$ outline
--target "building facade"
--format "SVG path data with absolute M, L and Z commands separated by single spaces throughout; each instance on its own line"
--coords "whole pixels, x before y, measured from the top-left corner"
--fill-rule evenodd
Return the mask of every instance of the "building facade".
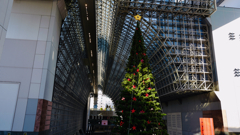
M 0 5 L 0 115 L 0 135 L 11 134 L 75 134 L 81 129 L 85 130 L 89 113 L 90 92 L 95 97 L 94 105 L 97 105 L 97 89 L 102 89 L 104 94 L 108 95 L 115 102 L 120 99 L 121 83 L 125 73 L 125 67 L 131 46 L 132 38 L 136 25 L 133 15 L 141 14 L 142 18 L 140 23 L 151 67 L 156 80 L 156 88 L 163 108 L 163 112 L 167 114 L 166 120 L 169 134 L 190 135 L 201 135 L 200 118 L 212 118 L 215 134 L 225 133 L 234 135 L 240 133 L 240 101 L 238 97 L 240 86 L 240 65 L 238 61 L 240 36 L 238 24 L 240 23 L 240 2 L 236 0 L 115 0 L 90 1 L 83 0 L 1 0 Z

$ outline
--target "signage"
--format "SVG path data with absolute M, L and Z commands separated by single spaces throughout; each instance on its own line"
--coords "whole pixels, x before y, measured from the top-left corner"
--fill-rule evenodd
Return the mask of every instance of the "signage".
M 108 120 L 102 120 L 102 125 L 108 125 Z
M 240 69 L 235 68 L 234 70 L 234 74 L 235 76 L 233 77 L 240 77 Z
M 229 40 L 235 40 L 235 33 L 229 33 Z

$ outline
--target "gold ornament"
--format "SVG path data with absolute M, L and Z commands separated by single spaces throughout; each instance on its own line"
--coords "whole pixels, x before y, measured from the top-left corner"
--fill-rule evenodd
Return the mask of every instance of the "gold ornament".
M 140 21 L 141 20 L 141 16 L 139 15 L 135 15 L 134 17 L 135 19 Z

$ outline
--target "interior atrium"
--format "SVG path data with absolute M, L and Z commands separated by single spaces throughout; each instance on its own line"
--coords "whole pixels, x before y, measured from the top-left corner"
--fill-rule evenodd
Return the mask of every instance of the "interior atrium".
M 117 119 L 120 101 L 125 99 L 122 95 L 124 78 L 127 73 L 129 60 L 138 22 L 153 77 L 157 100 L 160 104 L 161 112 L 166 115 L 161 118 L 163 126 L 158 126 L 161 130 L 166 129 L 168 135 L 240 135 L 240 62 L 238 62 L 240 46 L 240 0 L 235 0 L 0 0 L 0 135 L 107 135 L 114 134 L 113 129 L 119 127 Z M 142 18 L 136 21 L 137 14 Z M 129 125 L 128 132 L 133 130 Z

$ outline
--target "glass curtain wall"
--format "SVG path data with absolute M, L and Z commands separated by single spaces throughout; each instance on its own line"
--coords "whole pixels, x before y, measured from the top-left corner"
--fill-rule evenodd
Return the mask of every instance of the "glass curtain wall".
M 156 87 L 159 95 L 162 101 L 178 98 L 187 94 L 206 92 L 213 90 L 213 81 L 211 59 L 211 45 L 209 41 L 208 28 L 204 21 L 205 17 L 212 14 L 215 10 L 215 0 L 194 0 L 184 1 L 162 0 L 139 0 L 137 1 L 133 0 L 119 1 L 116 23 L 114 30 L 113 40 L 111 46 L 112 48 L 109 52 L 110 56 L 113 56 L 113 60 L 112 64 L 109 64 L 111 70 L 108 70 L 109 76 L 107 80 L 107 84 L 104 92 L 111 97 L 114 101 L 118 100 L 121 89 L 121 83 L 125 73 L 125 67 L 129 53 L 134 32 L 136 26 L 136 22 L 133 15 L 140 14 L 142 17 L 140 24 L 143 34 L 145 45 L 148 50 L 147 54 L 150 60 L 150 64 L 153 70 L 152 72 L 156 79 Z
M 62 25 L 59 44 L 56 71 L 53 94 L 52 103 L 53 101 L 52 108 L 51 121 L 50 134 L 55 135 L 67 135 L 74 134 L 79 131 L 82 127 L 85 116 L 83 116 L 87 104 L 88 98 L 91 88 L 90 80 L 88 79 L 88 75 L 89 71 L 88 67 L 83 64 L 83 59 L 87 57 L 86 52 L 84 41 L 82 28 L 81 23 L 79 7 L 77 0 L 73 0 L 66 3 L 68 14 L 64 21 Z

